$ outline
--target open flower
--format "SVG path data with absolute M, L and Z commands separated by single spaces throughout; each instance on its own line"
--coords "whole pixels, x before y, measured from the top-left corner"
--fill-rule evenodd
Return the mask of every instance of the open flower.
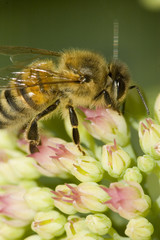
M 110 197 L 110 199 L 105 202 L 109 208 L 115 212 L 119 213 L 119 215 L 127 219 L 135 218 L 135 217 L 143 215 L 146 213 L 150 206 L 150 198 L 146 195 L 145 195 L 141 186 L 136 182 L 128 182 L 122 181 L 124 182 L 119 182 L 111 183 L 109 188 L 102 186 L 101 188 L 106 192 L 107 192 Z
M 52 176 L 56 177 L 57 176 L 63 178 L 67 178 L 73 175 L 79 180 L 83 182 L 90 181 L 94 181 L 96 182 L 101 180 L 103 176 L 103 169 L 99 161 L 98 161 L 92 157 L 85 155 L 84 157 L 82 154 L 74 143 L 69 143 L 57 138 L 48 138 L 50 139 L 45 139 L 41 146 L 38 146 L 39 152 L 37 152 L 30 155 L 38 162 L 37 167 L 41 173 L 48 176 Z
M 75 144 L 71 143 L 66 143 L 65 141 L 58 138 L 48 138 L 43 139 L 42 143 L 38 148 L 39 152 L 34 153 L 29 156 L 33 157 L 37 162 L 37 165 L 36 165 L 38 169 L 43 175 L 56 177 L 57 176 L 61 177 L 62 178 L 67 178 L 71 175 L 69 173 L 71 168 L 73 168 L 73 163 L 75 163 L 75 157 L 77 156 L 81 156 L 82 154 L 78 149 Z
M 69 209 L 67 207 L 68 203 L 70 205 L 71 209 L 74 213 L 77 211 L 82 213 L 97 212 L 103 212 L 107 209 L 107 205 L 103 204 L 107 199 L 108 201 L 109 197 L 107 193 L 103 191 L 99 185 L 93 182 L 89 182 L 87 183 L 80 183 L 78 186 L 74 184 L 74 185 L 70 184 L 66 184 L 66 187 L 62 186 L 61 188 L 57 187 L 55 191 L 52 191 L 54 195 L 53 198 L 55 201 L 54 203 L 56 207 L 63 211 L 63 212 L 68 213 Z
M 94 137 L 101 140 L 106 143 L 107 142 L 113 142 L 115 138 L 118 145 L 122 146 L 126 146 L 129 142 L 130 135 L 128 129 L 126 122 L 123 116 L 118 113 L 119 112 L 114 111 L 111 109 L 100 109 L 94 110 L 82 108 L 79 108 L 85 113 L 86 117 L 84 124 L 84 125 L 89 133 Z

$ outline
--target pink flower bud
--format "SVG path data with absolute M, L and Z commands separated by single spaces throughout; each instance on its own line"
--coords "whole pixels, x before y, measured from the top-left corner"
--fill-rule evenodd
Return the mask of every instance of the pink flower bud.
M 125 121 L 124 117 L 117 112 L 112 110 L 113 109 L 98 109 L 94 110 L 82 108 L 79 108 L 85 113 L 86 117 L 84 124 L 89 133 L 94 137 L 106 143 L 107 142 L 113 142 L 114 138 L 115 139 L 119 146 L 125 146 L 128 144 L 129 140 L 129 133 L 127 125 Z
M 26 191 L 23 187 L 19 186 L 15 186 L 9 185 L 7 186 L 2 186 L 1 188 L 4 192 L 0 194 L 0 213 L 14 220 L 20 220 L 21 222 L 21 226 L 23 225 L 27 225 L 33 218 L 35 214 L 35 211 L 28 206 L 24 199 L 25 193 L 26 195 Z
M 70 177 L 70 169 L 73 168 L 73 163 L 74 165 L 76 156 L 81 156 L 82 154 L 78 149 L 76 145 L 72 143 L 68 143 L 63 140 L 56 138 L 51 138 L 47 139 L 47 138 L 42 141 L 42 145 L 38 146 L 38 150 L 40 151 L 30 155 L 32 157 L 37 161 L 37 167 L 42 174 L 45 175 L 55 177 L 57 176 L 62 178 L 66 178 Z
M 105 187 L 100 187 L 106 192 L 107 192 L 111 199 L 105 202 L 109 208 L 115 212 L 119 213 L 119 215 L 127 219 L 135 218 L 135 217 L 143 215 L 146 213 L 150 206 L 150 198 L 146 195 L 145 195 L 141 186 L 136 182 L 128 182 L 122 181 L 124 182 L 119 182 L 111 183 L 109 188 Z

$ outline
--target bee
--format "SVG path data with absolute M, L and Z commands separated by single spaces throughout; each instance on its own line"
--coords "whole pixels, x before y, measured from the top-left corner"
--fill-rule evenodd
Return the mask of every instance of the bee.
M 46 56 L 46 59 L 37 59 L 27 65 L 17 72 L 13 71 L 11 76 L 8 77 L 9 82 L 7 86 L 4 85 L 0 87 L 2 91 L 0 97 L 0 129 L 22 127 L 20 128 L 25 128 L 26 137 L 29 142 L 30 153 L 38 151 L 37 147 L 40 143 L 37 122 L 44 117 L 58 109 L 64 118 L 66 113 L 69 114 L 70 122 L 72 126 L 72 132 L 73 140 L 83 154 L 85 154 L 80 146 L 80 138 L 78 130 L 78 119 L 76 113 L 75 108 L 79 106 L 87 108 L 101 107 L 110 108 L 119 111 L 121 105 L 125 100 L 129 89 L 133 88 L 137 89 L 148 111 L 146 104 L 137 86 L 130 86 L 131 78 L 127 66 L 123 63 L 116 61 L 109 63 L 100 55 L 91 51 L 83 50 L 77 50 L 73 49 L 61 52 L 57 52 L 40 49 L 25 47 L 0 46 L 0 54 L 15 56 L 18 54 L 31 54 L 36 56 L 39 54 Z M 8 79 L 5 76 L 3 80 Z M 55 61 L 52 57 L 55 57 Z

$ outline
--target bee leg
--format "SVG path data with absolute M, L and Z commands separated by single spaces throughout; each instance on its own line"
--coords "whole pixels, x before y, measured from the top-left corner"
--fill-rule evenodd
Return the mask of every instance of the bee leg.
M 82 153 L 84 155 L 86 155 L 84 151 L 81 149 L 80 144 L 80 137 L 78 129 L 78 119 L 73 107 L 69 105 L 69 106 L 66 107 L 69 109 L 69 114 L 70 120 L 72 127 L 72 135 L 74 143 L 76 144 L 78 148 Z
M 29 144 L 30 152 L 33 153 L 37 152 L 38 150 L 37 145 L 41 144 L 40 143 L 40 138 L 39 138 L 37 122 L 39 120 L 43 117 L 50 113 L 56 109 L 60 102 L 60 100 L 56 100 L 54 104 L 50 105 L 50 106 L 40 113 L 33 119 L 32 120 L 27 128 L 27 139 L 29 140 Z

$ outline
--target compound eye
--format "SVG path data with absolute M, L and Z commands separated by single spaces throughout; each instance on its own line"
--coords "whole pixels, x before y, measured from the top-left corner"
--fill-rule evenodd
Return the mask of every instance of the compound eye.
M 125 91 L 125 84 L 123 80 L 121 79 L 117 79 L 119 80 L 115 80 L 116 85 L 117 89 L 117 99 L 120 99 L 123 95 Z
M 84 75 L 82 79 L 83 84 L 84 83 L 87 83 L 91 81 L 91 76 L 87 75 Z

